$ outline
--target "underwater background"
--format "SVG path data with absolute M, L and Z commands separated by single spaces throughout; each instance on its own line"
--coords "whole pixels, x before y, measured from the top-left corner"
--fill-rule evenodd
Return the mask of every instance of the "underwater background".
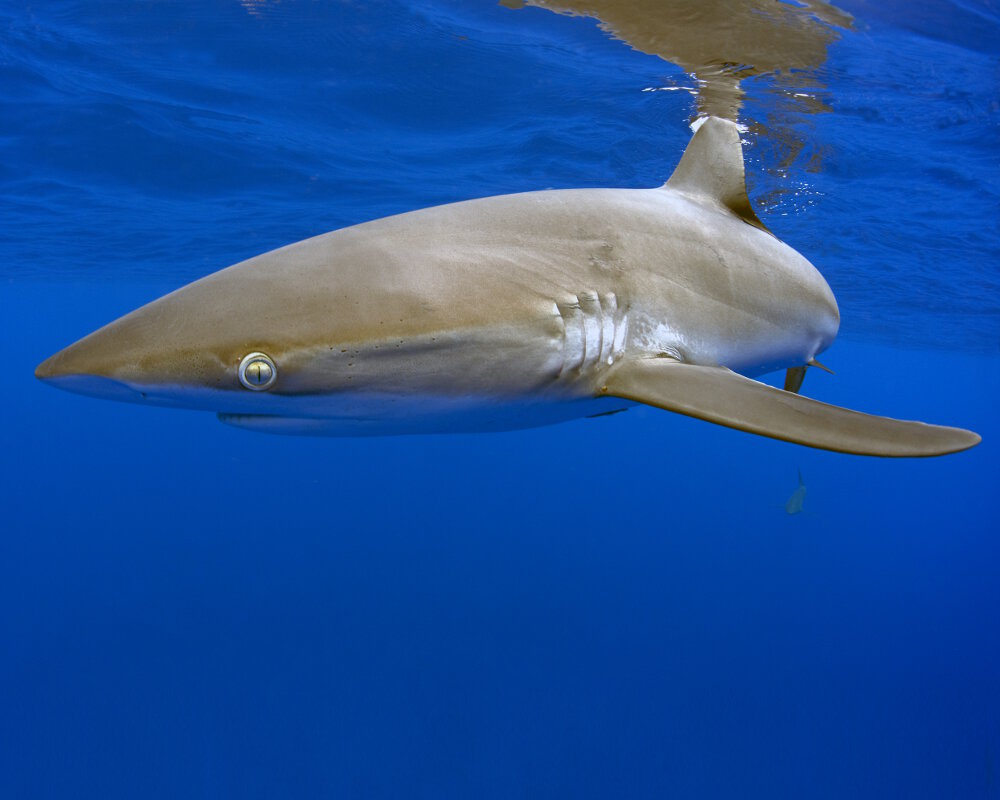
M 753 19 L 737 20 L 733 2 L 496 3 L 492 0 L 115 2 L 0 2 L 0 339 L 4 346 L 0 487 L 0 797 L 955 798 L 1000 798 L 1000 425 L 1000 8 L 994 0 L 746 4 Z M 984 436 L 977 449 L 938 459 L 880 460 L 813 451 L 641 406 L 611 417 L 501 434 L 318 440 L 257 435 L 220 425 L 213 415 L 112 403 L 56 391 L 33 379 L 36 363 L 104 323 L 191 280 L 263 251 L 344 225 L 443 202 L 546 187 L 653 187 L 670 176 L 699 113 L 727 113 L 743 125 L 750 197 L 766 225 L 823 271 L 840 302 L 842 334 L 822 359 L 837 375 L 810 371 L 804 394 L 868 412 L 968 427 Z M 801 513 L 786 513 L 801 474 L 807 491 Z

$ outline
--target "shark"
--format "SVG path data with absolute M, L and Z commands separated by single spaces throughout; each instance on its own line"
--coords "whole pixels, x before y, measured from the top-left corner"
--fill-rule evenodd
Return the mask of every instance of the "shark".
M 34 372 L 41 381 L 78 393 L 111 399 L 212 411 L 225 423 L 254 431 L 284 434 L 349 436 L 499 431 L 609 415 L 640 403 L 775 439 L 845 453 L 890 457 L 942 455 L 973 447 L 981 437 L 965 429 L 871 415 L 810 399 L 798 393 L 806 370 L 835 339 L 841 318 L 829 284 L 809 261 L 766 229 L 748 201 L 740 129 L 727 119 L 708 117 L 701 120 L 670 179 L 651 189 L 559 189 L 494 196 L 422 209 L 350 226 L 268 252 L 201 278 L 100 328 L 42 362 Z M 784 390 L 756 380 L 761 374 L 786 369 Z

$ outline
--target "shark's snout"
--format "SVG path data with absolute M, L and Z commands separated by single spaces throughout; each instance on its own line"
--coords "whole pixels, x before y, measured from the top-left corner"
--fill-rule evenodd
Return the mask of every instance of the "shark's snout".
M 34 371 L 36 377 L 47 382 L 54 383 L 73 377 L 90 377 L 117 378 L 116 372 L 121 365 L 123 352 L 128 345 L 127 341 L 113 332 L 117 323 L 112 323 L 57 352 L 39 364 Z
M 61 350 L 39 364 L 35 370 L 36 377 L 48 383 L 82 393 L 126 399 L 116 387 L 132 387 L 127 390 L 139 397 L 149 387 L 166 385 L 197 385 L 206 372 L 204 365 L 197 363 L 201 371 L 188 369 L 193 354 L 212 353 L 212 320 L 202 323 L 196 309 L 188 308 L 167 296 L 132 312 L 104 326 Z
M 42 363 L 35 371 L 35 376 L 48 384 L 67 391 L 99 398 L 130 402 L 143 402 L 145 395 L 122 382 L 102 376 L 59 371 L 59 366 L 49 366 L 54 357 Z
M 76 393 L 107 399 L 111 399 L 129 402 L 142 402 L 143 394 L 122 381 L 112 377 L 110 363 L 95 353 L 91 343 L 84 339 L 54 354 L 39 364 L 35 370 L 35 377 L 50 385 Z
M 34 371 L 35 377 L 55 385 L 59 380 L 70 376 L 86 374 L 84 368 L 76 363 L 71 353 L 66 352 L 74 349 L 70 347 L 56 353 L 39 364 Z

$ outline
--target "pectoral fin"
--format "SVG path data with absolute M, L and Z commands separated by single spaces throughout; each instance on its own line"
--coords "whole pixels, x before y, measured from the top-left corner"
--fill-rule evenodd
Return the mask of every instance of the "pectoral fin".
M 846 453 L 892 457 L 941 455 L 967 449 L 980 442 L 980 437 L 971 431 L 870 415 L 823 403 L 746 378 L 725 368 L 688 365 L 664 357 L 620 361 L 610 372 L 601 393 L 643 403 L 748 432 L 812 447 Z

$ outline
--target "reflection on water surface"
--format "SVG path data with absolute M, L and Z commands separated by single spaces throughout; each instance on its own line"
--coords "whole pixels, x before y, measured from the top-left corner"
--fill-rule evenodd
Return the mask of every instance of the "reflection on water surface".
M 813 73 L 826 61 L 828 47 L 838 36 L 838 30 L 852 27 L 852 16 L 821 0 L 803 0 L 797 5 L 769 0 L 582 0 L 501 0 L 502 5 L 518 9 L 527 4 L 560 13 L 598 18 L 601 27 L 639 51 L 670 61 L 694 76 L 698 84 L 698 112 L 737 120 L 743 96 L 740 84 L 744 79 L 764 74 L 772 76 L 777 86 L 794 98 L 801 111 L 815 112 L 827 109 L 814 93 L 822 87 Z

